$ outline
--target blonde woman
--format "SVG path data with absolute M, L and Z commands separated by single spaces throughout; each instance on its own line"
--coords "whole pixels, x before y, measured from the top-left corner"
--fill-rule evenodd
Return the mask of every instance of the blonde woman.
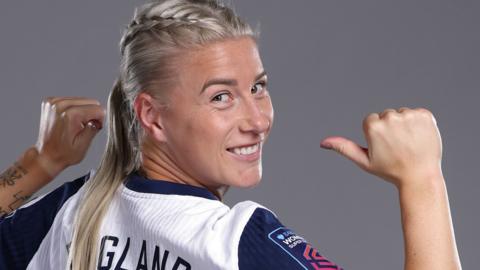
M 7 269 L 287 269 L 342 269 L 325 258 L 299 235 L 282 225 L 277 216 L 265 207 L 250 201 L 242 202 L 230 208 L 221 202 L 227 187 L 248 187 L 256 185 L 262 177 L 262 148 L 273 125 L 273 109 L 267 86 L 267 74 L 263 67 L 256 43 L 257 35 L 229 8 L 213 0 L 167 0 L 150 3 L 139 8 L 124 34 L 121 43 L 122 63 L 119 77 L 110 94 L 108 108 L 108 139 L 105 152 L 97 172 L 68 183 L 51 193 L 30 203 L 2 219 L 0 224 L 2 257 L 0 267 Z M 364 130 L 369 148 L 364 148 L 342 137 L 330 137 L 322 140 L 322 147 L 335 150 L 355 163 L 361 168 L 394 184 L 399 190 L 406 254 L 405 269 L 460 269 L 441 166 L 441 139 L 432 114 L 426 109 L 399 108 L 371 114 L 364 120 Z M 72 138 L 91 131 L 84 129 L 101 126 L 102 118 L 99 108 L 94 107 L 95 114 L 77 121 L 83 123 Z M 23 229 L 33 220 L 37 222 L 33 231 Z M 88 147 L 89 141 L 85 139 L 79 152 Z M 47 101 L 47 107 L 57 107 L 53 101 Z M 35 151 L 41 153 L 42 149 L 36 146 Z

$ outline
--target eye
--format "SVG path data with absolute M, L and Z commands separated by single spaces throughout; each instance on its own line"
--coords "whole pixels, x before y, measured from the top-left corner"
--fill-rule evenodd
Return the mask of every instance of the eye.
M 223 102 L 228 102 L 231 98 L 228 93 L 223 93 L 219 94 L 213 97 L 212 100 L 214 102 L 220 103 Z
M 251 90 L 252 94 L 256 94 L 260 93 L 266 89 L 266 85 L 267 85 L 266 81 L 261 81 L 259 82 L 258 82 L 253 86 Z

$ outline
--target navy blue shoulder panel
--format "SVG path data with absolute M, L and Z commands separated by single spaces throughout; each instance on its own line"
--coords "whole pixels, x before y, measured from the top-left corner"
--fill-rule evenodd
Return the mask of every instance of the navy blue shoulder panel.
M 0 269 L 7 269 L 11 270 L 18 269 L 26 269 L 30 261 L 38 249 L 42 241 L 48 232 L 58 212 L 66 201 L 80 189 L 89 177 L 88 174 L 71 182 L 67 182 L 52 192 L 46 195 L 34 203 L 26 207 L 18 209 L 11 214 L 0 218 Z
M 257 208 L 244 229 L 240 240 L 238 253 L 240 270 L 251 270 L 255 269 L 270 270 L 287 269 L 291 270 L 298 269 L 342 269 L 329 261 L 318 253 L 318 251 L 309 244 L 301 237 L 297 235 L 291 230 L 283 226 L 273 213 L 266 209 Z

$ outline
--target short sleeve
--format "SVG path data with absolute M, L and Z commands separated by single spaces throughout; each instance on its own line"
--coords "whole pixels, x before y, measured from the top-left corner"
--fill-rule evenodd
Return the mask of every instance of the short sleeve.
M 266 209 L 261 208 L 257 208 L 254 212 L 243 231 L 239 245 L 239 270 L 245 270 L 260 269 L 264 270 L 275 269 L 287 269 L 291 270 L 298 269 L 342 269 L 324 257 L 302 237 L 297 235 L 291 230 L 283 226 L 273 213 Z
M 29 262 L 33 257 L 37 251 L 42 241 L 52 225 L 58 212 L 67 200 L 78 191 L 89 177 L 88 174 L 71 182 L 67 182 L 52 192 L 26 204 L 9 215 L 0 218 L 0 269 L 26 269 Z

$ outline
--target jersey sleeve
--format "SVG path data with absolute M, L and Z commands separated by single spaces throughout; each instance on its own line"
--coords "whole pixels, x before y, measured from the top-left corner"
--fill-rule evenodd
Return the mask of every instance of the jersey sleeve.
M 0 218 L 0 269 L 26 269 L 29 262 L 36 252 L 45 236 L 51 227 L 58 212 L 67 200 L 78 191 L 89 177 L 89 174 L 70 182 L 66 183 L 50 193 L 34 200 L 10 214 Z
M 264 270 L 283 269 L 287 269 L 291 270 L 298 269 L 342 269 L 324 257 L 302 237 L 297 235 L 291 230 L 283 226 L 273 213 L 266 209 L 262 208 L 257 208 L 254 212 L 243 231 L 240 241 L 238 250 L 239 264 L 239 270 L 245 270 L 260 269 Z

